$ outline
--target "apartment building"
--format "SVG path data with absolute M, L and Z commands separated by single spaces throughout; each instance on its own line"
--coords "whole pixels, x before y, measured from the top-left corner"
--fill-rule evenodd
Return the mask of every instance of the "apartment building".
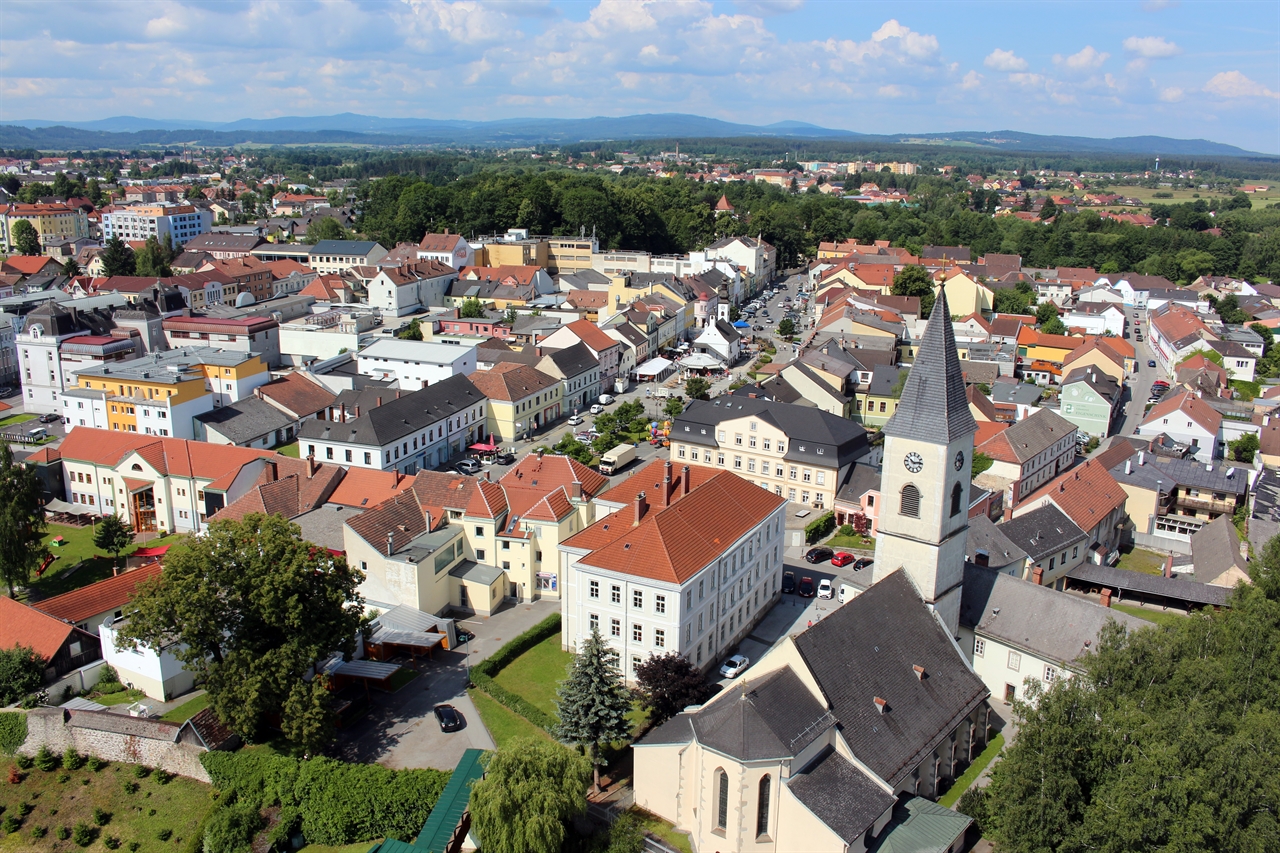
M 281 357 L 279 323 L 273 316 L 253 316 L 236 318 L 199 316 L 180 316 L 165 319 L 162 324 L 165 337 L 171 348 L 210 346 L 229 351 L 260 355 L 269 367 L 279 366 Z
M 477 369 L 477 355 L 475 346 L 462 346 L 432 342 L 382 338 L 356 354 L 358 373 L 383 381 L 396 381 L 402 391 L 415 391 L 453 376 L 469 374 Z
M 458 277 L 457 270 L 442 261 L 433 258 L 380 271 L 367 285 L 369 307 L 380 310 L 384 316 L 398 317 L 421 311 L 427 308 L 443 306 L 450 286 Z
M 489 400 L 486 430 L 495 442 L 513 441 L 523 436 L 535 434 L 562 417 L 562 382 L 530 366 L 511 362 L 497 363 L 489 370 L 472 372 L 468 377 Z
M 387 255 L 387 250 L 374 241 L 322 240 L 311 246 L 308 255 L 307 265 L 320 274 L 340 273 L 357 266 L 373 266 Z
M 672 423 L 670 457 L 673 464 L 699 463 L 738 474 L 790 502 L 817 508 L 832 508 L 837 493 L 847 481 L 856 460 L 870 452 L 864 428 L 839 416 L 804 406 L 734 396 L 694 402 Z
M 1005 507 L 1013 509 L 1045 483 L 1073 465 L 1077 452 L 1077 426 L 1049 408 L 1038 410 L 976 447 L 975 452 L 985 453 L 992 461 L 991 467 L 974 481 L 978 486 L 1005 493 Z
M 154 235 L 162 246 L 170 242 L 176 246 L 182 246 L 195 237 L 209 232 L 212 226 L 212 213 L 207 209 L 188 204 L 159 203 L 116 206 L 105 211 L 101 215 L 102 231 L 104 240 L 118 238 L 124 241 L 145 240 Z
M 92 366 L 126 361 L 137 357 L 144 350 L 141 336 L 136 330 L 118 329 L 109 312 L 101 309 L 89 311 L 69 310 L 50 300 L 29 311 L 21 331 L 15 338 L 25 411 L 33 413 L 61 412 L 63 407 L 60 396 L 64 390 L 76 386 L 75 371 Z
M 475 251 L 461 235 L 451 234 L 447 231 L 442 234 L 425 234 L 419 244 L 417 254 L 418 260 L 432 260 L 456 270 L 475 264 Z
M 12 203 L 5 208 L 0 218 L 0 242 L 7 253 L 16 249 L 11 236 L 13 227 L 17 222 L 25 220 L 33 226 L 39 236 L 41 245 L 46 246 L 67 239 L 74 240 L 90 237 L 88 219 L 84 210 L 61 203 L 47 204 L 24 204 Z

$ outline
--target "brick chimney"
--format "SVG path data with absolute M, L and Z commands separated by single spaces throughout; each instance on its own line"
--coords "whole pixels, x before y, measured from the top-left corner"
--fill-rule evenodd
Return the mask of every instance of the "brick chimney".
M 313 455 L 308 456 L 307 469 L 307 478 L 312 479 L 314 475 L 321 465 L 318 463 Z
M 1039 567 L 1033 568 L 1032 577 L 1032 581 L 1037 585 L 1043 585 L 1043 568 Z
M 875 707 L 880 714 L 886 713 L 887 707 L 887 701 L 877 695 L 873 700 Z
M 377 407 L 381 407 L 383 402 L 383 398 L 379 395 L 376 399 L 376 405 Z
M 1171 578 L 1172 574 L 1173 557 L 1171 553 L 1166 558 L 1164 562 L 1163 571 L 1164 577 Z
M 574 481 L 570 487 L 570 496 L 575 500 L 581 500 L 582 496 L 582 483 L 578 481 Z
M 682 467 L 681 479 L 682 477 L 681 495 L 686 497 L 689 493 L 690 487 L 690 467 L 686 465 Z
M 640 523 L 647 508 L 646 493 L 642 491 L 637 494 L 634 503 L 634 509 L 633 526 L 637 526 Z
M 1111 608 L 1111 603 L 1112 591 L 1108 588 L 1104 588 L 1101 593 L 1100 604 L 1104 607 Z
M 356 418 L 360 418 L 360 407 L 361 406 L 357 405 L 354 408 L 354 414 Z
M 913 670 L 918 680 L 922 681 L 925 676 L 925 670 L 923 666 L 916 664 L 918 665 L 913 665 Z

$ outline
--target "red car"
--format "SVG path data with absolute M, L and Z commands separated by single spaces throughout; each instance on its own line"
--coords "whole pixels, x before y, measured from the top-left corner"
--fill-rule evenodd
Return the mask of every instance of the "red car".
M 854 555 L 847 552 L 840 551 L 835 553 L 831 559 L 831 563 L 833 566 L 842 567 L 851 563 L 855 560 Z
M 799 584 L 798 593 L 800 597 L 814 597 L 816 592 L 813 580 L 809 577 L 802 577 Z

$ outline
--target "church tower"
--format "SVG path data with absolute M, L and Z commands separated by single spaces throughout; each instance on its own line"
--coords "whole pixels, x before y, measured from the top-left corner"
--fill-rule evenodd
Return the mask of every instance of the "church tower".
M 873 577 L 874 582 L 899 569 L 907 573 L 927 603 L 956 637 L 966 550 L 972 455 L 977 424 L 969 409 L 945 289 L 940 289 L 896 410 L 883 429 L 884 441 L 879 520 Z

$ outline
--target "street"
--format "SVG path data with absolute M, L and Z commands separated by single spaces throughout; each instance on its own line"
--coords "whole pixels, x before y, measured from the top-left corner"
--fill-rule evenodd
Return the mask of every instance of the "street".
M 1124 337 L 1135 347 L 1136 370 L 1127 382 L 1127 389 L 1123 397 L 1123 414 L 1115 425 L 1113 435 L 1130 435 L 1134 433 L 1144 417 L 1145 403 L 1149 396 L 1152 383 L 1163 377 L 1158 368 L 1148 367 L 1148 361 L 1153 359 L 1153 354 L 1146 342 L 1146 322 L 1131 316 L 1136 312 L 1130 307 L 1126 306 L 1129 324 Z M 1135 330 L 1142 330 L 1143 340 L 1137 341 L 1134 335 Z

